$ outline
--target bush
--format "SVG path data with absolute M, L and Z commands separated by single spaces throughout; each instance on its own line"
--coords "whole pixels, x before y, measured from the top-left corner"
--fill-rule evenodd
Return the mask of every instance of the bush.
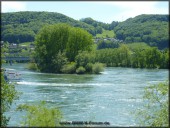
M 48 108 L 44 105 L 46 105 L 45 102 L 41 102 L 41 104 L 37 105 L 31 105 L 23 104 L 22 106 L 22 104 L 17 107 L 18 112 L 19 111 L 23 111 L 23 110 L 27 112 L 28 113 L 24 116 L 23 121 L 22 123 L 21 121 L 21 125 L 28 127 L 53 127 L 60 126 L 60 122 L 62 117 L 62 114 L 58 108 Z
M 27 68 L 34 71 L 38 71 L 38 68 L 36 63 L 29 63 L 27 66 Z
M 85 68 L 87 72 L 91 73 L 92 71 L 93 64 L 92 63 L 88 63 Z
M 80 66 L 80 67 L 76 69 L 76 73 L 79 74 L 84 74 L 86 70 L 84 67 Z
M 68 64 L 68 60 L 65 54 L 67 53 L 59 51 L 58 54 L 53 57 L 52 58 L 51 66 L 49 63 L 49 66 L 48 71 L 50 68 L 50 71 L 48 72 L 55 73 L 59 73 L 63 65 L 64 65 Z
M 93 63 L 92 72 L 95 74 L 100 74 L 100 72 L 104 70 L 104 65 L 102 63 L 98 63 L 98 62 L 94 64 Z
M 141 109 L 137 110 L 136 116 L 137 118 L 138 123 L 142 126 L 159 127 L 168 127 L 169 125 L 168 108 L 169 104 L 168 99 L 168 87 L 169 83 L 167 80 L 167 82 L 155 84 L 156 85 L 151 85 L 147 87 L 145 87 L 145 90 L 143 98 L 146 103 Z
M 75 62 L 71 62 L 71 63 L 64 65 L 61 70 L 62 73 L 66 73 L 70 74 L 75 73 L 76 67 L 76 63 Z
M 4 76 L 4 72 L 1 71 L 1 123 L 0 127 L 5 127 L 7 126 L 10 119 L 10 117 L 8 117 L 4 114 L 10 110 L 11 106 L 14 102 L 15 100 L 19 98 L 19 92 L 17 92 L 15 86 L 13 84 L 9 84 L 9 83 L 5 81 Z
M 75 61 L 76 62 L 78 67 L 81 66 L 85 67 L 88 63 L 94 63 L 95 58 L 95 54 L 93 52 L 83 51 L 79 51 L 79 54 L 76 56 Z

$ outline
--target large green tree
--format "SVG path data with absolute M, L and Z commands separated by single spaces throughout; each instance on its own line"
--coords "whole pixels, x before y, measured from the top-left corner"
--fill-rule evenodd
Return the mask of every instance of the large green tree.
M 34 57 L 36 61 L 38 68 L 43 72 L 50 72 L 55 73 L 60 72 L 60 69 L 58 67 L 59 65 L 63 65 L 67 63 L 67 57 L 70 62 L 75 60 L 75 56 L 79 53 L 77 52 L 81 50 L 84 51 L 90 51 L 92 47 L 92 35 L 91 35 L 86 31 L 80 28 L 78 28 L 72 27 L 67 24 L 56 24 L 54 25 L 49 25 L 42 28 L 36 37 L 35 48 L 35 55 Z
M 86 31 L 80 28 L 71 28 L 69 32 L 69 35 L 66 49 L 67 57 L 68 57 L 70 61 L 74 61 L 75 57 L 78 53 L 78 51 L 90 51 L 92 47 L 92 36 Z

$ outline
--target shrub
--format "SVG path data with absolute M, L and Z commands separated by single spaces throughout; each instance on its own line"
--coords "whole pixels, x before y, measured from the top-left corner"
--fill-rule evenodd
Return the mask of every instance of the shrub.
M 85 67 L 88 63 L 94 63 L 95 58 L 95 54 L 93 52 L 83 51 L 79 51 L 79 54 L 76 56 L 75 61 L 77 64 L 77 66 L 81 66 Z
M 20 93 L 16 91 L 16 89 L 14 85 L 13 84 L 9 84 L 9 83 L 5 81 L 4 76 L 4 72 L 1 71 L 1 125 L 0 125 L 1 127 L 5 127 L 7 126 L 10 119 L 10 117 L 8 117 L 4 114 L 9 111 L 12 105 L 15 101 L 15 100 L 19 98 L 19 95 Z
M 95 74 L 100 74 L 100 72 L 104 70 L 104 65 L 102 63 L 98 63 L 98 62 L 94 64 L 93 63 L 92 72 Z
M 76 67 L 76 63 L 75 62 L 71 62 L 71 63 L 64 65 L 61 70 L 62 73 L 69 73 L 70 74 L 75 73 Z
M 63 65 L 64 65 L 68 64 L 68 60 L 65 54 L 67 53 L 59 51 L 58 54 L 53 57 L 52 56 L 52 61 L 50 65 L 49 63 L 49 68 L 47 69 L 51 71 L 48 72 L 55 73 L 59 73 Z
M 169 83 L 168 80 L 167 82 L 155 84 L 156 85 L 151 85 L 147 87 L 145 87 L 144 95 L 143 97 L 145 103 L 147 103 L 143 105 L 141 109 L 137 110 L 136 115 L 137 120 L 139 124 L 139 125 L 143 126 L 158 127 L 168 127 L 169 125 L 168 107 L 169 105 L 168 98 L 168 94 L 169 86 L 168 88 Z
M 21 125 L 28 127 L 51 127 L 60 126 L 60 122 L 62 117 L 62 115 L 59 109 L 57 108 L 48 108 L 44 105 L 46 105 L 45 102 L 41 102 L 41 104 L 37 105 L 32 105 L 22 104 L 17 107 L 18 112 L 19 111 L 23 111 L 23 110 L 27 112 L 28 113 L 24 116 L 23 121 L 22 123 L 21 121 Z
M 91 73 L 92 71 L 93 64 L 92 63 L 88 63 L 85 68 L 87 72 Z
M 38 68 L 36 63 L 29 63 L 27 66 L 27 68 L 34 71 L 38 71 Z
M 76 69 L 76 73 L 79 74 L 84 74 L 86 70 L 84 67 L 80 66 L 80 67 Z

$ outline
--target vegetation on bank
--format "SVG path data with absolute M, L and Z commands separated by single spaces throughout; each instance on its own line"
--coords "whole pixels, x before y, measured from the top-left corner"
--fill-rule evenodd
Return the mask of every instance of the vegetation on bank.
M 136 114 L 137 119 L 138 123 L 142 126 L 159 127 L 168 127 L 169 125 L 168 109 L 169 104 L 168 99 L 169 82 L 165 81 L 167 82 L 157 84 L 155 85 L 151 85 L 145 88 L 144 97 L 143 95 L 144 102 L 146 102 L 142 109 L 138 110 Z
M 16 90 L 14 85 L 13 84 L 9 84 L 9 83 L 5 81 L 4 77 L 4 73 L 1 68 L 1 127 L 6 127 L 10 119 L 10 117 L 5 116 L 5 112 L 8 112 L 10 110 L 11 106 L 14 101 L 15 100 L 19 97 L 19 93 Z
M 133 47 L 132 45 L 130 46 L 123 44 L 118 48 L 110 49 L 105 49 L 97 50 L 96 53 L 96 61 L 101 62 L 99 63 L 104 63 L 107 65 L 105 66 L 114 67 L 123 67 L 142 68 L 163 68 L 168 69 L 169 67 L 169 49 L 166 49 L 161 51 L 156 47 L 150 47 L 148 46 L 144 47 L 140 47 L 141 45 Z
M 112 67 L 121 67 L 144 68 L 169 68 L 169 49 L 160 50 L 156 47 L 151 47 L 144 43 L 140 43 L 126 44 L 118 42 L 115 48 L 94 49 L 94 45 L 92 41 L 92 37 L 89 33 L 82 29 L 78 28 L 72 27 L 66 24 L 57 24 L 55 25 L 45 26 L 39 33 L 36 37 L 35 50 L 33 56 L 33 63 L 29 67 L 34 70 L 38 70 L 42 72 L 55 73 L 67 73 L 71 74 L 74 73 L 81 74 L 88 73 L 92 73 L 99 74 L 103 69 L 104 65 Z
M 62 114 L 58 108 L 51 108 L 47 107 L 46 103 L 44 102 L 39 103 L 41 104 L 36 105 L 32 105 L 24 104 L 20 105 L 17 107 L 17 111 L 26 111 L 26 115 L 22 118 L 22 122 L 21 120 L 20 125 L 26 127 L 24 126 L 29 127 L 53 127 L 60 126 L 60 123 L 62 118 Z

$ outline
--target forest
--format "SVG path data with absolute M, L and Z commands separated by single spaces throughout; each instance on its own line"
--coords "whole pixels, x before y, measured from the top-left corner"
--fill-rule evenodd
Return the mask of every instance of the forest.
M 169 22 L 169 16 L 167 15 L 139 15 L 134 18 L 130 18 L 125 21 L 118 24 L 114 29 L 117 38 L 123 40 L 127 43 L 138 42 L 144 42 L 151 46 L 155 46 L 159 48 L 159 49 L 163 49 L 169 47 L 168 43 L 169 41 L 169 37 L 168 30 L 169 32 L 168 26 Z
M 169 17 L 168 15 L 140 15 L 133 18 L 130 18 L 122 22 L 113 21 L 112 23 L 105 23 L 98 21 L 96 21 L 89 17 L 87 18 L 83 18 L 79 20 L 75 20 L 62 14 L 54 12 L 35 12 L 25 11 L 27 12 L 23 12 L 3 13 L 1 15 L 1 22 L 2 26 L 1 31 L 2 37 L 2 41 L 7 41 L 10 43 L 16 43 L 33 42 L 35 41 L 35 37 L 39 30 L 44 26 L 50 24 L 62 23 L 66 23 L 74 27 L 79 27 L 87 31 L 94 36 L 92 37 L 95 38 L 101 38 L 96 35 L 101 34 L 105 31 L 111 31 L 116 34 L 113 37 L 126 43 L 140 42 L 144 42 L 151 46 L 159 47 L 157 48 L 159 49 L 169 48 L 168 41 L 169 43 L 168 25 Z

